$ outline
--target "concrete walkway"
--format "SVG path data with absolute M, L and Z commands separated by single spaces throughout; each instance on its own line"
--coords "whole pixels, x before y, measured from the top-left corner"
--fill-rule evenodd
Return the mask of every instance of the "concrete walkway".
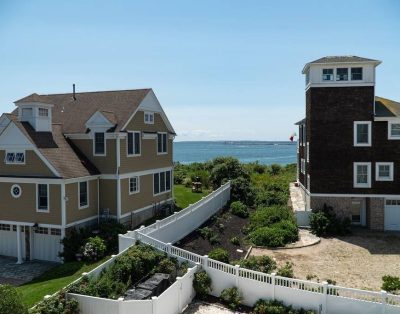
M 16 258 L 10 257 L 0 256 L 0 284 L 9 284 L 14 286 L 18 286 L 30 281 L 36 277 L 40 276 L 41 274 L 55 266 L 59 264 L 56 263 L 40 261 L 29 261 L 22 264 L 16 264 L 17 260 Z
M 302 189 L 300 187 L 296 187 L 294 183 L 290 183 L 290 195 L 291 203 L 293 210 L 305 211 L 305 200 L 304 200 L 300 189 Z

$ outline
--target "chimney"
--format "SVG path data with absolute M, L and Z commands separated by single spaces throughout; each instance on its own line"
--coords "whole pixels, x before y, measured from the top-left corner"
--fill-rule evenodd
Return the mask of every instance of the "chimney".
M 76 100 L 75 89 L 75 84 L 73 84 L 73 100 L 75 101 Z

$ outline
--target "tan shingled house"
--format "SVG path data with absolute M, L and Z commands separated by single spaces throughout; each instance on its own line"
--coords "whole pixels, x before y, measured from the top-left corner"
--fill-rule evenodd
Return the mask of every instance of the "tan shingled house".
M 60 242 L 70 228 L 94 224 L 102 217 L 113 217 L 133 227 L 152 216 L 159 207 L 172 201 L 173 140 L 175 132 L 152 89 L 130 90 L 43 95 L 33 94 L 15 102 L 17 108 L 12 114 L 3 114 L 0 119 L 0 255 L 15 256 L 19 262 L 33 259 L 59 261 L 58 253 L 62 248 Z

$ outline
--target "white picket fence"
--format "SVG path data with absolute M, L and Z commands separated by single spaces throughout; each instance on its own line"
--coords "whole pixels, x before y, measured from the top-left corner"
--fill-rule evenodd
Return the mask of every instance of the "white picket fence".
M 172 314 L 181 313 L 191 302 L 195 295 L 193 284 L 194 274 L 197 270 L 198 266 L 194 266 L 193 268 L 189 268 L 186 274 L 182 277 L 177 277 L 176 281 L 165 291 L 159 297 L 153 297 L 149 300 L 130 300 L 126 301 L 122 298 L 115 300 L 84 295 L 68 293 L 68 298 L 77 300 L 79 304 L 80 313 L 87 314 L 127 314 L 131 313 L 150 314 Z

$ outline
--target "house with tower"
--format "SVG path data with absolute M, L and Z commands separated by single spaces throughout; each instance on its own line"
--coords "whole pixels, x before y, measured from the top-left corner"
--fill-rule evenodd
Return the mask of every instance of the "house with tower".
M 376 78 L 376 68 L 382 61 L 354 56 L 329 56 L 307 63 L 302 72 L 305 76 L 305 118 L 297 123 L 299 129 L 298 150 L 298 181 L 306 202 L 306 209 L 319 209 L 325 205 L 332 206 L 337 215 L 350 218 L 352 223 L 376 230 L 400 230 L 400 103 L 395 101 L 380 97 L 375 94 Z

